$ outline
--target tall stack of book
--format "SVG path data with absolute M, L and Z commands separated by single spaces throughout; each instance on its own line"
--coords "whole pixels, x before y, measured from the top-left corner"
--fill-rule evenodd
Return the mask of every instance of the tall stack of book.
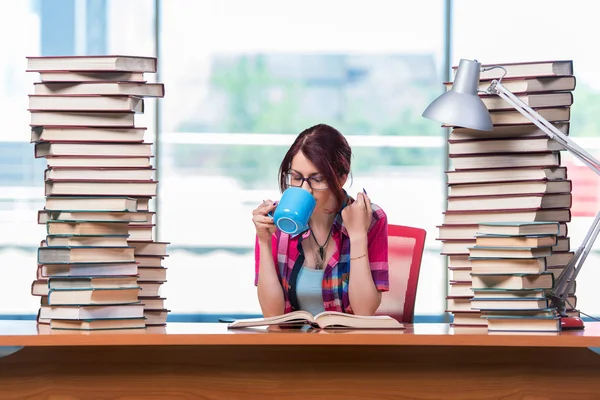
M 150 57 L 120 56 L 69 56 L 65 57 L 28 57 L 27 71 L 39 73 L 40 77 L 29 97 L 31 136 L 35 158 L 46 158 L 47 168 L 44 172 L 45 206 L 38 213 L 38 223 L 46 225 L 46 236 L 39 245 L 37 276 L 32 285 L 32 295 L 42 296 L 37 322 L 49 325 L 51 329 L 87 330 L 138 329 L 153 325 L 165 325 L 167 312 L 164 308 L 164 299 L 159 296 L 159 285 L 166 280 L 166 269 L 162 266 L 167 244 L 154 241 L 152 234 L 154 212 L 150 212 L 150 199 L 156 195 L 157 183 L 151 163 L 152 143 L 144 141 L 145 127 L 136 126 L 136 115 L 144 113 L 144 97 L 164 97 L 164 85 L 160 83 L 147 83 L 144 74 L 157 72 L 157 59 Z
M 480 94 L 481 98 L 492 116 L 493 131 L 487 132 L 453 126 L 449 136 L 449 156 L 453 167 L 446 173 L 449 189 L 448 206 L 437 238 L 442 241 L 442 254 L 448 257 L 450 286 L 446 310 L 454 315 L 454 326 L 472 326 L 487 327 L 488 318 L 481 318 L 482 311 L 472 306 L 472 265 L 469 249 L 475 246 L 480 223 L 493 222 L 513 223 L 544 222 L 558 223 L 559 228 L 557 244 L 552 247 L 552 254 L 544 257 L 545 263 L 544 269 L 557 277 L 573 256 L 568 235 L 567 224 L 571 219 L 571 182 L 567 176 L 567 168 L 563 165 L 560 151 L 564 149 L 501 98 L 494 95 Z M 517 63 L 501 64 L 507 71 L 501 83 L 565 134 L 569 135 L 570 113 L 575 85 L 572 61 L 536 61 Z M 481 72 L 479 89 L 484 91 L 493 79 L 497 79 L 504 73 L 499 68 Z M 446 82 L 447 89 L 452 88 L 452 82 Z

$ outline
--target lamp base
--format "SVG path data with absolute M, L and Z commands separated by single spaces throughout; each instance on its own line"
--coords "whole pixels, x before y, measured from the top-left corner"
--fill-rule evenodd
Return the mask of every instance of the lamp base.
M 574 317 L 562 316 L 560 318 L 561 325 L 561 329 L 564 330 L 579 330 L 584 329 L 584 324 L 582 319 L 578 317 Z

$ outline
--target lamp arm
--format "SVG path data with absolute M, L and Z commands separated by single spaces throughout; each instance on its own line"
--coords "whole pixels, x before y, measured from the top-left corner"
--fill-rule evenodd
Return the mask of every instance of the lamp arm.
M 488 93 L 495 94 L 503 99 L 519 112 L 527 118 L 553 140 L 555 140 L 598 175 L 600 176 L 600 162 L 585 150 L 580 147 L 570 138 L 561 132 L 553 125 L 502 85 L 500 81 L 494 80 L 487 90 Z M 565 305 L 569 293 L 575 282 L 575 279 L 579 273 L 592 247 L 600 232 L 600 212 L 598 212 L 593 222 L 582 243 L 575 253 L 573 258 L 564 269 L 555 282 L 554 288 L 551 291 L 548 296 L 561 315 L 566 315 L 566 309 Z
M 557 280 L 555 287 L 557 289 L 552 291 L 552 295 L 556 296 L 560 296 L 562 302 L 566 301 L 571 290 L 587 256 L 591 250 L 596 239 L 600 232 L 600 211 L 596 216 L 583 242 L 575 253 L 573 258 L 566 269 L 573 263 L 572 269 L 573 271 L 570 277 L 566 275 L 561 279 Z
M 493 81 L 487 91 L 488 93 L 495 94 L 507 101 L 510 105 L 527 118 L 551 138 L 561 144 L 564 148 L 572 153 L 581 161 L 600 176 L 600 161 L 596 160 L 594 157 L 581 147 L 569 137 L 564 134 L 553 125 L 526 104 L 507 89 L 498 81 Z

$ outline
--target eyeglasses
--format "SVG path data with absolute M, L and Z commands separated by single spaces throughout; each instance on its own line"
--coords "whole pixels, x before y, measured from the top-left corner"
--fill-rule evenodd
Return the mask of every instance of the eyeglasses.
M 317 176 L 313 176 L 306 178 L 299 174 L 290 172 L 286 174 L 286 185 L 293 187 L 301 187 L 306 180 L 307 184 L 314 190 L 323 190 L 328 189 L 328 185 L 324 178 Z

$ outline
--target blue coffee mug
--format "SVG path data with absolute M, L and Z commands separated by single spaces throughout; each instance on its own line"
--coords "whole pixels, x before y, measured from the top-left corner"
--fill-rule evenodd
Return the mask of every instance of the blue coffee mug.
M 308 223 L 316 205 L 316 201 L 312 194 L 306 190 L 298 187 L 290 187 L 284 191 L 282 196 L 276 207 L 275 211 L 271 215 L 275 224 L 282 232 L 293 235 L 303 232 L 308 228 Z

